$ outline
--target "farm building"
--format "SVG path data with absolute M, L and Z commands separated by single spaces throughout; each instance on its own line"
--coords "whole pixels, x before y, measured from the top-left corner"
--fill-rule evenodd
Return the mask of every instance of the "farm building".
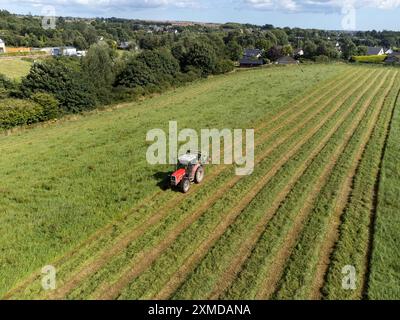
M 367 52 L 366 56 L 367 55 L 384 55 L 385 53 L 385 51 L 383 47 L 368 47 Z
M 280 58 L 275 62 L 278 64 L 282 65 L 297 64 L 300 62 L 298 61 L 293 58 L 289 56 L 285 56 Z
M 6 50 L 5 43 L 1 38 L 0 40 L 0 53 L 6 53 Z

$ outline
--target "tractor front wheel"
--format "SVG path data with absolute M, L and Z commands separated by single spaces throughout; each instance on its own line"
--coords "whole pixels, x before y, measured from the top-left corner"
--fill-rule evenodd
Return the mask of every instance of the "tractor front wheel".
M 196 184 L 200 184 L 204 179 L 204 169 L 203 167 L 199 167 L 197 171 L 196 170 L 195 178 L 195 182 Z
M 188 179 L 184 179 L 183 181 L 182 179 L 181 186 L 181 190 L 183 193 L 187 193 L 190 189 L 190 180 Z

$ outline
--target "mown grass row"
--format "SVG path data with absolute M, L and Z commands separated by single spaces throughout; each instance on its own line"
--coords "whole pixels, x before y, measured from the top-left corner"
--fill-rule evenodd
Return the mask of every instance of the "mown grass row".
M 171 226 L 175 225 L 179 225 L 179 224 L 183 219 L 181 218 L 188 215 L 188 213 L 184 211 L 180 214 L 179 212 L 171 216 L 169 220 L 164 221 L 164 228 L 171 229 Z M 127 250 L 134 253 L 140 252 L 142 249 L 146 248 L 150 249 L 153 244 L 151 240 L 155 236 L 150 234 L 150 238 L 148 239 L 144 238 L 137 244 L 135 249 Z M 126 257 L 120 257 L 120 268 L 126 266 Z M 110 279 L 109 271 L 103 269 L 103 275 L 104 279 Z M 116 278 L 118 279 L 119 273 L 118 267 L 116 271 L 115 269 L 112 273 L 116 274 Z M 97 281 L 92 281 L 92 285 L 96 286 Z M 232 204 L 231 199 L 229 202 L 224 204 L 225 205 Z M 163 234 L 162 231 L 159 231 L 158 234 Z M 162 235 L 157 238 L 162 239 Z M 284 151 L 281 147 L 281 152 Z M 81 293 L 77 294 L 78 297 Z M 86 290 L 89 292 L 92 290 Z M 156 231 L 153 232 L 157 234 Z M 109 283 L 112 279 L 108 281 Z M 118 265 L 118 263 L 115 264 Z
M 312 194 L 320 189 L 331 171 L 331 167 L 337 160 L 348 141 L 357 124 L 355 119 L 363 117 L 366 108 L 362 109 L 361 98 L 378 80 L 372 81 L 367 85 L 371 78 L 378 75 L 376 73 L 372 73 L 361 86 L 359 95 L 347 100 L 343 107 L 348 111 L 347 117 L 342 119 L 342 121 L 337 123 L 338 129 L 325 147 L 316 158 L 291 191 L 287 198 L 265 229 L 253 251 L 243 268 L 239 276 L 228 291 L 223 297 L 227 299 L 245 299 L 266 298 L 265 294 L 259 294 L 263 286 L 270 286 L 269 291 L 273 290 L 274 283 L 265 283 L 266 279 L 273 273 L 273 276 L 278 278 L 281 271 L 278 267 L 273 265 L 277 259 L 276 255 L 279 250 L 292 240 L 287 238 L 293 230 L 295 224 L 302 214 L 306 217 L 308 208 L 312 205 L 312 198 L 317 196 Z M 290 252 L 290 246 L 286 249 Z M 293 238 L 297 235 L 291 235 Z M 274 266 L 273 270 L 270 269 Z
M 313 288 L 316 278 L 317 267 L 321 264 L 320 258 L 321 254 L 321 249 L 326 240 L 326 236 L 330 230 L 335 227 L 330 223 L 338 206 L 343 205 L 340 198 L 347 186 L 344 184 L 353 176 L 349 176 L 353 167 L 358 164 L 357 154 L 369 140 L 368 129 L 375 124 L 370 122 L 375 119 L 369 114 L 377 114 L 380 110 L 380 106 L 376 104 L 380 99 L 380 95 L 374 95 L 370 102 L 368 98 L 364 98 L 370 105 L 367 116 L 369 120 L 361 123 L 352 137 L 348 146 L 341 156 L 330 177 L 328 183 L 324 186 L 315 203 L 314 208 L 306 222 L 302 233 L 286 265 L 283 276 L 278 285 L 278 290 L 274 297 L 278 299 L 308 299 L 314 290 L 319 288 Z M 382 88 L 382 84 L 374 90 L 375 94 Z M 388 84 L 388 71 L 384 82 Z
M 230 276 L 235 276 L 234 272 L 226 278 L 224 274 L 225 270 L 229 270 L 232 263 L 238 257 L 246 256 L 247 250 L 251 250 L 251 244 L 245 244 L 245 252 L 240 252 L 241 246 L 246 243 L 246 239 L 252 237 L 254 230 L 258 227 L 264 227 L 275 212 L 270 209 L 276 207 L 275 201 L 278 194 L 295 183 L 291 179 L 299 174 L 295 173 L 305 164 L 306 166 L 310 164 L 314 156 L 313 151 L 315 147 L 331 129 L 335 125 L 338 118 L 346 110 L 342 107 L 343 92 L 340 100 L 330 104 L 328 108 L 336 114 L 328 122 L 324 124 L 323 128 L 309 140 L 299 153 L 284 165 L 279 172 L 259 194 L 255 200 L 248 207 L 208 254 L 197 268 L 193 272 L 185 283 L 176 293 L 173 297 L 177 299 L 182 298 L 196 298 L 212 296 L 217 297 L 214 291 L 220 291 L 222 286 L 227 286 L 225 282 L 234 281 Z M 213 272 L 212 276 L 208 276 L 212 269 L 217 269 L 218 273 Z M 356 92 L 352 89 L 349 93 L 349 97 Z M 291 190 L 285 190 L 284 196 Z M 263 221 L 262 225 L 259 221 Z M 202 285 L 206 282 L 206 286 Z
M 371 234 L 373 221 L 375 212 L 375 195 L 385 143 L 394 106 L 400 87 L 400 78 L 397 76 L 395 85 L 387 97 L 383 110 L 369 142 L 359 166 L 354 182 L 351 198 L 343 215 L 340 227 L 340 235 L 331 259 L 331 262 L 323 291 L 324 298 L 345 300 L 346 299 L 362 299 L 365 292 L 367 278 L 368 258 L 370 247 Z M 356 280 L 356 290 L 343 290 L 342 283 L 342 268 L 347 265 L 355 266 L 357 282 Z
M 400 177 L 400 97 L 397 96 L 393 117 L 391 123 L 389 135 L 387 142 L 383 161 L 378 193 L 376 218 L 375 222 L 371 229 L 373 233 L 372 258 L 369 262 L 369 267 L 370 273 L 368 278 L 367 295 L 367 299 L 391 300 L 400 299 L 400 274 L 399 270 L 400 252 L 399 247 L 400 239 L 399 235 L 400 225 L 400 184 L 399 186 Z
M 185 252 L 190 255 L 197 246 L 199 244 L 206 239 L 202 233 L 202 238 L 198 239 L 195 243 L 191 243 L 191 246 L 185 248 Z M 182 252 L 182 247 L 178 248 L 174 246 L 172 248 L 167 251 L 171 251 L 165 255 L 171 257 L 171 254 L 178 251 L 178 252 Z M 225 206 L 225 210 L 221 211 L 221 208 L 218 208 L 215 212 L 216 217 L 220 219 L 221 212 L 230 212 L 226 210 L 229 209 Z M 166 281 L 165 280 L 158 278 L 160 279 L 152 279 L 152 280 L 147 282 L 147 284 L 152 283 L 153 283 L 153 280 L 160 283 L 161 286 L 162 284 L 161 280 L 162 281 Z M 268 160 L 272 161 L 270 165 L 273 165 L 277 160 L 278 159 L 273 157 Z M 158 273 L 151 270 L 150 270 L 146 273 L 150 276 Z M 172 264 L 170 263 L 172 262 L 167 260 L 162 263 L 164 266 L 168 265 Z M 193 230 L 187 231 L 196 234 L 197 230 L 195 225 Z M 314 125 L 318 123 L 318 119 L 314 119 L 312 122 Z M 213 233 L 212 228 L 203 233 L 206 235 L 208 231 L 209 232 Z M 184 244 L 185 242 L 185 237 L 183 236 L 182 235 L 181 240 Z M 185 261 L 185 257 L 181 257 L 179 261 Z M 133 292 L 137 293 L 140 291 L 135 290 L 131 290 Z M 308 126 L 308 130 L 314 126 Z M 155 288 L 153 292 L 157 292 L 157 288 Z M 146 284 L 141 287 L 146 288 Z M 159 267 L 159 271 L 160 270 L 164 267 Z M 325 116 L 327 111 L 329 110 L 325 110 Z M 233 196 L 237 197 L 237 193 Z M 212 226 L 215 228 L 216 224 Z M 322 116 L 323 113 L 318 116 Z M 155 269 L 158 266 L 154 266 Z M 128 288 L 127 291 L 130 291 Z M 186 245 L 188 244 L 186 241 Z M 263 170 L 265 170 L 264 167 Z
M 49 264 L 48 257 L 54 257 L 54 253 L 64 252 L 66 247 L 71 247 L 100 225 L 106 220 L 111 211 L 114 217 L 120 217 L 124 209 L 132 206 L 133 198 L 144 199 L 149 193 L 149 186 L 155 184 L 155 180 L 153 176 L 160 168 L 145 168 L 139 155 L 144 147 L 136 141 L 144 136 L 139 131 L 145 131 L 147 126 L 162 127 L 167 123 L 162 119 L 175 117 L 184 124 L 194 123 L 188 120 L 190 112 L 188 101 L 193 101 L 193 105 L 214 105 L 220 100 L 226 102 L 226 94 L 237 95 L 235 91 L 242 81 L 238 81 L 231 93 L 226 91 L 226 83 L 230 78 L 226 77 L 188 88 L 176 90 L 180 94 L 169 93 L 153 100 L 144 102 L 132 109 L 127 108 L 81 118 L 75 122 L 62 123 L 48 128 L 39 128 L 7 138 L 0 138 L 0 148 L 7 156 L 8 163 L 3 167 L 6 173 L 2 183 L 4 192 L 9 190 L 8 184 L 13 184 L 12 192 L 0 201 L 0 206 L 7 207 L 7 213 L 0 218 L 5 231 L 1 237 L 2 243 L 20 243 L 18 247 L 7 247 L 7 256 L 11 262 L 18 257 L 27 257 L 26 243 L 21 239 L 26 236 L 39 241 L 31 241 L 29 247 L 35 254 L 35 262 L 25 264 L 19 261 L 17 273 L 14 267 L 2 270 L 2 282 L 0 289 L 2 293 L 11 279 L 21 272 L 27 273 L 36 265 Z M 295 85 L 295 90 L 284 96 L 284 87 L 280 87 L 276 95 L 272 92 L 269 98 L 254 96 L 254 108 L 246 111 L 249 120 L 259 115 L 272 114 L 284 105 L 287 100 L 300 92 L 299 87 Z M 206 116 L 199 125 L 204 126 L 207 121 L 212 125 L 218 126 L 217 120 L 220 119 L 218 108 Z M 14 212 L 18 219 L 18 229 L 12 235 L 6 230 Z M 223 82 L 216 93 L 205 97 L 201 96 L 204 85 L 209 92 L 216 82 Z M 32 184 L 38 184 L 34 189 L 35 201 L 29 201 L 32 191 L 22 195 L 24 189 L 30 189 Z M 224 120 L 225 124 L 235 126 L 235 116 Z M 237 114 L 243 120 L 243 111 L 228 103 Z M 143 118 L 156 120 L 137 123 L 139 118 L 144 112 L 148 114 Z M 34 221 L 30 229 L 26 230 L 24 220 L 29 216 L 29 221 Z M 330 76 L 330 71 L 320 73 L 319 79 Z M 32 216 L 33 212 L 41 212 L 40 221 Z M 187 106 L 182 108 L 186 118 L 182 119 L 179 112 L 181 105 Z M 256 72 L 257 77 L 264 75 L 268 78 L 270 73 Z M 130 152 L 132 145 L 140 145 L 134 153 Z M 48 199 L 52 199 L 52 208 L 48 208 Z M 33 178 L 29 176 L 33 171 L 38 176 Z M 31 181 L 26 185 L 21 185 L 21 181 Z M 10 179 L 16 177 L 17 167 L 19 180 Z M 234 76 L 243 79 L 251 76 Z M 272 84 L 279 81 L 270 78 Z M 306 70 L 309 75 L 316 71 Z M 165 114 L 160 118 L 162 107 Z M 76 191 L 85 188 L 85 193 Z M 133 188 L 131 184 L 131 178 L 135 183 Z M 96 214 L 86 215 L 94 210 Z M 138 167 L 132 167 L 132 163 L 136 163 Z M 124 178 L 119 174 L 124 170 Z M 53 245 L 48 244 L 60 239 Z M 87 221 L 96 218 L 96 222 Z M 164 200 L 171 195 L 166 194 Z M 24 157 L 23 165 L 20 158 Z M 43 167 L 43 162 L 49 165 Z M 74 231 L 72 238 L 71 227 Z M 112 186 L 112 192 L 108 192 Z

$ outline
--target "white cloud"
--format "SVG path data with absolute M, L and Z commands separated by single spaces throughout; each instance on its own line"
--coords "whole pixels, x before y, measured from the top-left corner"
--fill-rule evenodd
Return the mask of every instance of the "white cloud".
M 54 6 L 59 10 L 63 8 L 71 8 L 91 12 L 110 12 L 115 9 L 124 11 L 138 9 L 169 8 L 213 8 L 232 7 L 243 7 L 251 8 L 255 10 L 277 10 L 285 12 L 317 12 L 322 13 L 338 12 L 344 7 L 353 7 L 358 8 L 367 7 L 379 9 L 392 9 L 400 7 L 400 0 L 11 0 L 0 0 L 1 3 L 17 5 L 21 7 L 39 7 L 45 5 L 50 5 Z
M 197 0 L 16 0 L 11 2 L 15 5 L 26 5 L 39 6 L 50 5 L 58 7 L 66 6 L 71 7 L 88 7 L 100 9 L 115 8 L 117 7 L 122 8 L 129 8 L 133 9 L 146 8 L 174 7 L 191 7 L 196 6 L 199 1 Z M 9 3 L 9 0 L 0 0 L 0 4 L 3 3 Z
M 380 9 L 392 9 L 400 7 L 400 0 L 243 0 L 244 4 L 249 7 L 260 10 L 277 10 L 289 12 L 325 12 L 327 13 L 340 10 L 341 8 L 351 6 L 357 8 L 366 7 Z

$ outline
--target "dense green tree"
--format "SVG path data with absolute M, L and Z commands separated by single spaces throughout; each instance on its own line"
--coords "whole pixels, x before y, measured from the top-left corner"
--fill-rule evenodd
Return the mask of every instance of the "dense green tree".
M 21 89 L 25 96 L 28 97 L 37 92 L 52 93 L 60 103 L 60 107 L 64 113 L 74 113 L 92 109 L 96 104 L 96 100 L 91 90 L 90 86 L 81 75 L 74 70 L 70 68 L 60 60 L 51 60 L 39 63 L 35 63 L 27 77 L 22 80 Z
M 152 50 L 148 51 L 145 51 L 138 56 L 137 60 L 146 64 L 151 71 L 155 77 L 160 82 L 164 81 L 167 82 L 173 82 L 173 80 L 180 71 L 180 67 L 179 62 L 168 50 Z
M 202 71 L 203 77 L 213 73 L 215 69 L 217 61 L 217 57 L 215 52 L 212 47 L 206 44 L 198 42 L 194 44 L 190 47 L 186 56 L 186 66 L 192 66 L 197 68 Z
M 229 42 L 226 47 L 226 55 L 233 61 L 238 61 L 243 55 L 243 49 L 237 42 L 233 40 L 234 41 Z
M 289 44 L 282 46 L 282 54 L 286 56 L 290 56 L 293 55 L 294 51 L 291 45 Z
M 317 46 L 314 42 L 310 40 L 306 40 L 304 44 L 304 54 L 306 58 L 311 58 L 317 55 L 317 51 L 318 47 Z
M 91 46 L 86 55 L 82 60 L 82 67 L 88 82 L 90 82 L 92 85 L 99 101 L 103 103 L 111 103 L 111 95 L 112 85 L 115 79 L 114 68 L 114 63 L 115 53 L 106 43 L 102 42 Z
M 115 86 L 121 86 L 129 88 L 141 87 L 145 87 L 149 85 L 157 82 L 157 81 L 151 69 L 143 62 L 136 59 L 132 59 L 127 65 L 123 71 L 116 76 Z
M 271 61 L 275 61 L 277 60 L 284 55 L 282 49 L 282 47 L 276 46 L 272 46 L 263 56 Z
M 277 40 L 277 44 L 282 46 L 287 44 L 289 43 L 288 38 L 288 37 L 285 31 L 281 29 L 274 29 L 270 31 L 275 35 L 275 36 Z
M 348 59 L 357 54 L 357 48 L 353 41 L 349 38 L 347 37 L 343 39 L 342 40 L 341 46 L 342 50 L 342 55 L 344 59 Z

